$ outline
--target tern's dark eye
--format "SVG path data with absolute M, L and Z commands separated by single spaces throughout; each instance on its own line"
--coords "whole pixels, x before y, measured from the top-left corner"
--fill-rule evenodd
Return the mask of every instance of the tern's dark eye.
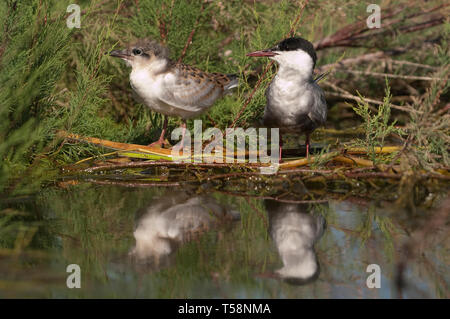
M 144 52 L 140 49 L 134 49 L 133 48 L 132 53 L 137 56 L 142 54 Z
M 280 45 L 277 45 L 273 47 L 269 50 L 274 51 L 280 51 L 281 50 Z

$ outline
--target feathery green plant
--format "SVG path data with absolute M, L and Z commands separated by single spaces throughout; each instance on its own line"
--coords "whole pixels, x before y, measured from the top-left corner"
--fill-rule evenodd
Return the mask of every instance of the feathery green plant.
M 243 0 L 224 1 L 156 0 L 122 1 L 83 0 L 78 2 L 82 9 L 81 29 L 68 29 L 65 24 L 67 3 L 54 0 L 9 0 L 0 2 L 0 84 L 2 88 L 0 92 L 0 192 L 13 189 L 25 192 L 39 187 L 43 176 L 50 176 L 47 170 L 85 157 L 99 154 L 104 151 L 89 145 L 71 143 L 58 137 L 57 132 L 62 130 L 77 134 L 130 143 L 147 144 L 159 135 L 162 116 L 133 100 L 128 78 L 129 71 L 122 61 L 103 55 L 113 48 L 121 47 L 137 38 L 151 36 L 166 43 L 170 49 L 172 58 L 211 72 L 238 73 L 241 79 L 239 88 L 231 95 L 219 100 L 207 113 L 201 116 L 203 127 L 214 126 L 223 129 L 234 123 L 238 126 L 257 126 L 265 105 L 265 90 L 277 67 L 270 68 L 241 115 L 241 110 L 261 73 L 269 64 L 269 59 L 254 59 L 244 56 L 247 52 L 268 47 L 284 38 L 293 25 L 304 1 L 272 1 L 250 2 Z M 356 1 L 309 2 L 302 15 L 296 33 L 314 42 L 331 34 L 344 24 L 354 23 L 364 6 Z M 411 125 L 418 123 L 417 128 L 405 126 L 416 136 L 424 166 L 431 162 L 448 163 L 446 131 L 447 115 L 440 116 L 433 110 L 434 116 L 426 121 L 441 123 L 433 129 L 424 129 L 425 117 L 412 117 Z M 383 143 L 389 123 L 385 119 L 390 110 L 387 104 L 380 107 L 380 114 L 372 114 L 368 108 L 356 106 L 371 123 L 364 143 L 371 149 Z M 319 54 L 318 66 L 335 61 L 342 55 L 342 49 L 334 48 Z M 436 84 L 437 91 L 430 90 L 430 104 L 448 90 Z M 413 34 L 396 37 L 397 45 L 404 45 Z M 434 55 L 427 51 L 425 58 L 433 60 L 432 66 L 438 66 Z M 357 87 L 366 94 L 365 86 L 371 87 L 371 80 Z M 178 119 L 170 119 L 169 130 L 177 125 Z M 366 49 L 354 49 L 353 53 L 358 54 Z M 448 48 L 442 47 L 443 53 L 448 52 Z
M 352 107 L 356 114 L 358 114 L 363 120 L 363 125 L 365 132 L 365 139 L 356 139 L 353 143 L 357 146 L 366 148 L 370 159 L 377 164 L 380 160 L 375 149 L 377 147 L 383 147 L 385 139 L 391 134 L 394 133 L 401 135 L 403 134 L 402 130 L 395 127 L 396 121 L 390 122 L 391 107 L 390 106 L 392 96 L 390 92 L 390 86 L 386 78 L 386 83 L 385 96 L 383 100 L 383 104 L 381 104 L 376 112 L 371 111 L 369 104 L 358 92 L 361 101 L 358 101 L 357 105 Z
M 70 30 L 65 27 L 60 15 L 51 23 L 45 22 L 49 13 L 49 9 L 42 6 L 38 0 L 10 1 L 0 3 L 0 20 L 3 21 L 4 31 L 0 37 L 0 88 L 0 103 L 0 141 L 0 193 L 6 186 L 6 182 L 14 178 L 18 179 L 29 165 L 33 162 L 34 156 L 42 150 L 45 144 L 46 134 L 49 128 L 43 124 L 46 114 L 50 112 L 53 104 L 50 96 L 65 67 Z M 24 185 L 33 184 L 33 178 L 19 181 Z M 37 168 L 31 173 L 38 174 Z

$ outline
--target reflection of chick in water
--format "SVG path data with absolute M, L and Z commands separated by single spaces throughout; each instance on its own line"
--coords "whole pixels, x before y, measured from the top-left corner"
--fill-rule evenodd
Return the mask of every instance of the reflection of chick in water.
M 325 219 L 320 215 L 315 215 L 311 214 L 312 210 L 311 205 L 284 203 L 266 199 L 265 204 L 269 219 L 269 232 L 276 246 L 284 266 L 276 271 L 277 276 L 293 284 L 303 284 L 316 280 L 319 274 L 319 266 L 314 249 L 314 244 L 319 240 L 323 233 L 325 226 Z
M 179 244 L 187 241 L 195 235 L 213 227 L 222 222 L 231 219 L 237 215 L 227 211 L 224 207 L 220 206 L 213 197 L 205 196 L 193 196 L 183 193 L 166 194 L 162 197 L 153 201 L 153 204 L 143 209 L 142 215 L 139 219 L 134 235 L 136 242 L 135 246 L 130 253 L 139 263 L 160 265 L 161 262 L 167 262 L 166 258 L 173 252 L 174 252 Z

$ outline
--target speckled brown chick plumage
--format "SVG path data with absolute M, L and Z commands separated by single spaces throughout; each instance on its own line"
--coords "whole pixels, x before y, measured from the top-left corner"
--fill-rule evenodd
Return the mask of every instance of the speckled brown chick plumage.
M 236 76 L 217 73 L 208 73 L 194 67 L 173 61 L 169 57 L 169 51 L 167 47 L 151 39 L 142 39 L 123 50 L 112 51 L 110 55 L 124 60 L 132 69 L 130 76 L 130 82 L 133 89 L 143 103 L 153 110 L 167 116 L 175 116 L 180 117 L 184 120 L 200 115 L 213 105 L 215 101 L 223 96 L 239 84 Z M 167 118 L 165 118 L 163 130 L 158 144 L 162 144 L 167 124 Z
M 169 57 L 169 49 L 155 41 L 148 39 L 142 39 L 124 50 L 111 52 L 111 55 L 124 59 L 132 68 L 130 76 L 130 81 L 134 90 L 147 106 L 160 113 L 171 116 L 178 116 L 186 119 L 197 116 L 213 105 L 215 101 L 237 85 L 237 76 L 217 73 L 208 73 L 194 67 L 185 64 L 172 61 Z

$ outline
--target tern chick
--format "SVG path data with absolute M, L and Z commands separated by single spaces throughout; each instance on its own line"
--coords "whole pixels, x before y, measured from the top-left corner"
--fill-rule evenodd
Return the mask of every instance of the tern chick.
M 327 105 L 322 90 L 313 78 L 313 71 L 317 60 L 316 53 L 312 44 L 308 41 L 299 37 L 292 37 L 284 40 L 273 47 L 265 50 L 252 52 L 246 55 L 253 57 L 268 57 L 278 63 L 279 67 L 276 75 L 266 91 L 266 95 L 267 101 L 264 113 L 263 122 L 265 126 L 272 127 L 278 127 L 280 130 L 280 161 L 282 144 L 281 135 L 284 132 L 291 132 L 306 135 L 306 154 L 309 155 L 309 136 L 315 129 L 325 123 L 327 116 Z
M 162 132 L 158 141 L 149 145 L 158 145 L 163 146 L 165 133 L 167 128 L 167 116 L 181 117 L 183 121 L 183 140 L 186 125 L 185 120 L 197 116 L 206 111 L 218 99 L 238 85 L 238 80 L 236 76 L 217 73 L 208 73 L 194 67 L 172 61 L 169 57 L 169 51 L 166 47 L 151 39 L 143 39 L 123 50 L 117 50 L 110 52 L 110 56 L 121 58 L 132 68 L 130 75 L 130 82 L 133 89 L 144 104 L 153 110 L 164 115 L 164 123 Z

